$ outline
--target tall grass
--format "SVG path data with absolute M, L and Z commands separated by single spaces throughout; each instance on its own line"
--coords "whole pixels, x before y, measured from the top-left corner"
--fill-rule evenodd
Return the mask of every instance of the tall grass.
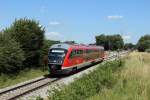
M 125 62 L 125 66 L 121 72 L 116 73 L 116 77 L 118 77 L 118 81 L 114 87 L 109 89 L 110 88 L 104 88 L 97 94 L 96 95 L 89 98 L 87 99 L 90 100 L 150 100 L 150 54 L 146 53 L 142 53 L 132 52 L 128 57 Z
M 43 71 L 43 70 L 39 68 L 37 69 L 26 69 L 20 72 L 21 73 L 13 74 L 6 74 L 8 75 L 4 74 L 1 74 L 0 77 L 0 88 L 3 88 L 8 86 L 15 85 L 15 84 L 29 80 L 43 75 L 48 74 L 48 72 L 47 71 Z
M 78 79 L 72 83 L 70 85 L 53 89 L 49 91 L 49 94 L 48 99 L 53 100 L 83 100 L 94 95 L 99 92 L 105 87 L 107 88 L 111 88 L 116 84 L 116 80 L 118 80 L 115 78 L 113 73 L 120 70 L 123 65 L 122 66 L 123 62 L 120 60 L 116 61 L 112 61 L 107 63 L 103 65 L 99 65 L 101 66 L 97 68 L 98 69 L 94 71 L 87 75 L 84 75 L 82 78 Z

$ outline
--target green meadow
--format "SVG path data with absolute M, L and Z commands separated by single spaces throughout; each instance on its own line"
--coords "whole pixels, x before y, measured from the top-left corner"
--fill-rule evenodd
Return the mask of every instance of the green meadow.
M 133 52 L 128 55 L 122 59 L 113 61 L 110 61 L 104 64 L 100 64 L 98 68 L 89 74 L 85 75 L 84 74 L 82 78 L 77 79 L 72 83 L 66 86 L 52 89 L 49 90 L 49 94 L 48 99 L 51 100 L 100 100 L 150 100 L 150 53 L 145 53 Z
M 101 91 L 93 96 L 89 97 L 88 100 L 150 100 L 150 54 L 148 53 L 144 53 L 134 52 L 130 54 L 125 61 L 125 65 L 121 71 L 114 74 L 117 79 L 117 81 L 115 85 L 111 88 L 104 87 Z

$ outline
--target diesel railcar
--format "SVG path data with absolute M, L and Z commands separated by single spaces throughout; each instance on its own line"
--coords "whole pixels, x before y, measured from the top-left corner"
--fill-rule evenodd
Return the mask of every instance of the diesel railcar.
M 62 43 L 58 44 L 55 44 L 50 47 L 48 53 L 48 69 L 51 75 L 52 74 L 66 74 L 76 70 L 80 68 L 84 67 L 93 63 L 98 62 L 103 60 L 105 56 L 104 49 L 102 46 L 98 46 L 82 45 L 73 45 Z

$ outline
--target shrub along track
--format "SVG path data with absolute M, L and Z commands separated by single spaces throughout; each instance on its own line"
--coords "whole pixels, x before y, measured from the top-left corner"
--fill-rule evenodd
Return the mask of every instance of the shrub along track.
M 53 89 L 49 88 L 49 93 L 48 100 L 84 100 L 89 97 L 92 96 L 97 93 L 101 91 L 104 87 L 108 88 L 112 88 L 117 81 L 118 80 L 114 77 L 114 73 L 118 72 L 116 71 L 121 71 L 123 66 L 124 66 L 124 60 L 116 60 L 112 61 L 109 61 L 105 63 L 100 64 L 102 65 L 93 66 L 91 70 L 87 71 L 88 69 L 85 72 L 85 74 L 82 74 L 82 77 L 78 77 L 74 82 L 70 82 L 70 84 L 66 86 L 61 86 L 61 84 L 56 87 L 52 88 Z
M 45 77 L 43 76 L 36 79 L 30 80 L 26 82 L 19 84 L 15 86 L 13 86 L 6 88 L 0 90 L 0 100 L 9 100 L 16 99 L 22 96 L 23 95 L 25 95 L 31 92 L 36 90 L 37 89 L 41 88 L 47 85 L 52 84 L 52 83 L 61 79 L 65 77 L 63 76 L 64 77 L 59 77 L 55 78 L 57 77 L 53 77 L 49 78 L 51 77 Z M 116 55 L 111 55 L 105 59 L 105 61 L 110 60 L 112 60 L 119 57 L 120 55 L 124 55 L 129 52 L 123 52 L 119 54 L 119 56 L 115 54 Z

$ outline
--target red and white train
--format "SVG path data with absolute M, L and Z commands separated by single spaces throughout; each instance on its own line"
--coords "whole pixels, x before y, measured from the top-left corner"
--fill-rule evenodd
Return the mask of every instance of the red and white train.
M 62 43 L 58 44 L 55 44 L 50 47 L 48 54 L 48 69 L 51 75 L 52 74 L 65 74 L 78 69 L 84 67 L 93 63 L 100 62 L 98 61 L 103 61 L 104 57 L 105 57 L 104 48 L 101 46 L 79 45 L 73 45 Z

